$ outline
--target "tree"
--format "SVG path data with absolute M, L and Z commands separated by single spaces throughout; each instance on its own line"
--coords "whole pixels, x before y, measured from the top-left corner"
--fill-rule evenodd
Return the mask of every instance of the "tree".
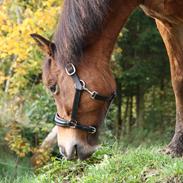
M 115 68 L 119 69 L 115 73 L 117 80 L 121 82 L 123 103 L 122 107 L 123 123 L 125 122 L 124 128 L 126 125 L 126 130 L 130 131 L 132 125 L 136 124 L 135 125 L 144 128 L 145 106 L 145 94 L 151 90 L 153 86 L 160 87 L 164 92 L 166 84 L 170 82 L 169 65 L 168 60 L 165 48 L 160 36 L 156 28 L 154 21 L 150 18 L 146 17 L 142 11 L 138 9 L 133 14 L 129 19 L 125 27 L 120 34 L 114 54 L 113 59 L 115 60 L 116 64 Z
M 0 83 L 2 87 L 2 90 L 7 92 L 11 95 L 17 94 L 24 89 L 31 86 L 40 75 L 41 71 L 41 63 L 42 56 L 38 50 L 30 36 L 31 33 L 38 33 L 43 34 L 48 37 L 51 37 L 55 28 L 60 7 L 60 0 L 55 0 L 31 1 L 20 1 L 22 0 L 14 1 L 4 1 L 0 7 L 0 42 L 1 46 L 0 53 L 0 77 Z

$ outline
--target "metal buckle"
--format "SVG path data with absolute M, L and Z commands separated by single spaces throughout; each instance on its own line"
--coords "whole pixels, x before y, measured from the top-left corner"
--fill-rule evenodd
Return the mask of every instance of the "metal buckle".
M 86 86 L 86 83 L 82 80 L 80 80 L 82 86 L 84 91 L 88 92 L 89 93 L 91 98 L 94 99 L 95 99 L 95 98 L 98 93 L 99 92 L 94 91 L 90 91 Z
M 91 98 L 94 99 L 95 99 L 95 98 L 98 93 L 99 92 L 93 91 L 91 94 Z
M 77 125 L 77 121 L 70 121 L 70 128 L 71 128 L 75 129 Z
M 91 134 L 95 134 L 97 130 L 96 129 L 95 127 L 91 126 L 88 127 L 92 129 L 92 132 L 88 132 Z
M 71 76 L 75 74 L 76 73 L 76 69 L 74 65 L 72 63 L 68 63 L 65 68 L 67 75 Z M 72 72 L 69 72 L 68 68 L 70 67 L 72 70 Z

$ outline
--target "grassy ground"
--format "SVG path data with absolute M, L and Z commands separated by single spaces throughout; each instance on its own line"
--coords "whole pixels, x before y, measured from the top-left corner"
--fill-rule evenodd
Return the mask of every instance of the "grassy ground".
M 0 182 L 3 183 L 9 183 L 20 180 L 20 178 L 24 178 L 27 175 L 33 175 L 32 169 L 28 160 L 29 159 L 25 159 L 19 160 L 12 154 L 7 151 L 1 147 L 0 148 Z M 20 183 L 22 182 L 20 181 L 19 181 Z M 17 162 L 18 160 L 18 164 Z
M 148 148 L 142 147 L 125 149 L 125 150 L 114 145 L 110 147 L 108 146 L 103 147 L 97 152 L 94 155 L 90 160 L 81 162 L 82 161 L 65 161 L 67 160 L 58 161 L 53 159 L 51 163 L 47 165 L 42 169 L 38 170 L 37 175 L 30 172 L 25 173 L 21 176 L 18 176 L 15 180 L 11 179 L 11 181 L 7 178 L 3 178 L 0 182 L 4 183 L 8 182 L 21 183 L 39 182 L 43 183 L 54 182 L 64 182 L 99 183 L 119 183 L 123 182 L 132 183 L 139 183 L 143 182 L 152 183 L 158 182 L 167 183 L 173 183 L 171 182 L 179 183 L 183 183 L 183 162 L 181 158 L 172 158 L 166 155 L 162 155 L 159 151 L 161 147 L 150 147 Z
M 67 161 L 63 159 L 59 161 L 53 158 L 51 162 L 42 168 L 33 173 L 28 165 L 27 161 L 21 162 L 21 166 L 27 167 L 27 169 L 23 169 L 19 168 L 17 172 L 17 176 L 15 176 L 14 171 L 15 159 L 11 158 L 4 158 L 7 156 L 0 156 L 0 160 L 5 161 L 12 166 L 8 168 L 4 166 L 3 175 L 2 170 L 2 165 L 0 165 L 0 183 L 49 183 L 62 182 L 67 183 L 69 182 L 74 183 L 78 182 L 85 183 L 183 183 L 183 158 L 172 158 L 169 156 L 161 154 L 159 150 L 163 148 L 165 141 L 167 141 L 166 137 L 159 138 L 153 131 L 152 137 L 149 133 L 149 136 L 145 138 L 146 134 L 144 132 L 144 137 L 136 132 L 134 133 L 138 136 L 133 136 L 127 140 L 123 139 L 124 144 L 118 144 L 114 141 L 109 142 L 105 145 L 92 156 L 89 160 L 85 161 Z M 156 137 L 161 141 L 157 141 Z M 130 146 L 128 145 L 130 141 Z

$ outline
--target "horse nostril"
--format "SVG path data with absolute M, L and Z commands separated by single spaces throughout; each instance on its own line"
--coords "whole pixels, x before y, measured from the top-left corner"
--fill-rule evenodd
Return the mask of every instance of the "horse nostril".
M 65 157 L 69 160 L 77 158 L 77 145 L 72 146 L 68 146 L 67 149 L 65 147 L 61 145 L 59 147 L 60 154 Z

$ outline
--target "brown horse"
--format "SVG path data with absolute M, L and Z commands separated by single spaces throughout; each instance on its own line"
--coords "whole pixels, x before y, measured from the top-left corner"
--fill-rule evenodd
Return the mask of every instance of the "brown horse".
M 91 155 L 96 150 L 97 146 L 98 129 L 105 116 L 107 109 L 116 89 L 115 82 L 110 69 L 110 57 L 116 40 L 121 29 L 133 10 L 139 6 L 144 10 L 146 14 L 154 18 L 160 33 L 165 43 L 170 61 L 171 69 L 172 82 L 176 100 L 176 123 L 175 134 L 166 151 L 174 155 L 183 155 L 183 60 L 183 4 L 182 0 L 65 0 L 63 11 L 57 30 L 54 37 L 53 42 L 49 41 L 37 34 L 31 36 L 37 41 L 39 45 L 47 54 L 44 64 L 43 71 L 43 77 L 45 85 L 53 92 L 57 109 L 55 120 L 58 126 L 57 136 L 58 140 L 58 144 L 61 153 L 70 160 L 75 154 L 79 159 L 84 159 Z

